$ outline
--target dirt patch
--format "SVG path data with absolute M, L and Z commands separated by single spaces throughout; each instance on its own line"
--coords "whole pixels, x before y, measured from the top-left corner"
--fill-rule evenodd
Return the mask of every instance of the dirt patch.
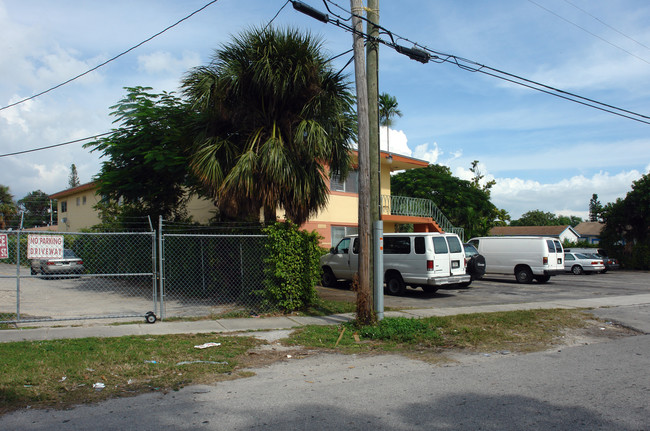
M 253 336 L 270 342 L 251 349 L 243 360 L 239 369 L 244 373 L 239 375 L 245 376 L 245 370 L 257 368 L 269 365 L 278 361 L 299 359 L 322 353 L 332 353 L 332 350 L 309 349 L 301 346 L 286 346 L 282 344 L 282 338 L 288 337 L 292 331 L 286 330 L 284 331 L 272 331 L 237 334 L 239 335 Z M 605 322 L 592 319 L 587 319 L 583 328 L 567 329 L 549 345 L 537 350 L 541 351 L 545 350 L 554 351 L 565 348 L 598 343 L 620 338 L 639 335 L 639 332 L 612 322 Z M 411 359 L 424 361 L 436 365 L 449 366 L 479 362 L 487 360 L 495 360 L 502 357 L 523 355 L 527 353 L 510 350 L 511 346 L 507 346 L 487 352 L 470 349 L 425 349 L 404 354 Z M 368 354 L 383 354 L 383 352 L 367 353 Z

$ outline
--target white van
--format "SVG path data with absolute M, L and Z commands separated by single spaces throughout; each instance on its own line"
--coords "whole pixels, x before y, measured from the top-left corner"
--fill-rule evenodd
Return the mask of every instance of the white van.
M 399 295 L 404 293 L 407 285 L 413 287 L 420 287 L 427 292 L 434 292 L 442 286 L 452 288 L 469 285 L 472 277 L 466 274 L 464 249 L 459 237 L 455 234 L 447 233 L 391 233 L 383 235 L 384 273 L 385 293 Z M 345 237 L 334 247 L 330 248 L 330 253 L 321 257 L 320 263 L 323 270 L 322 286 L 332 286 L 339 280 L 351 281 L 358 268 L 359 238 L 355 235 Z
M 483 237 L 473 238 L 469 240 L 486 259 L 486 275 L 495 274 L 514 274 L 518 283 L 531 283 L 533 279 L 541 283 L 547 282 L 551 276 L 564 273 L 564 252 L 558 239 L 550 237 L 498 236 L 500 237 Z

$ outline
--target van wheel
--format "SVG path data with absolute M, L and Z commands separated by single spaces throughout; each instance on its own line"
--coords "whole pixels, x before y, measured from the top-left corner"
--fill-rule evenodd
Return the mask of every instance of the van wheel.
M 391 295 L 402 295 L 406 292 L 406 287 L 403 280 L 400 275 L 396 274 L 398 275 L 393 275 L 387 276 L 386 285 L 386 292 Z
M 520 267 L 516 268 L 515 273 L 516 279 L 518 283 L 523 283 L 527 284 L 531 283 L 533 279 L 533 275 L 531 270 L 527 267 Z
M 336 284 L 337 280 L 332 271 L 330 268 L 325 268 L 323 271 L 323 276 L 322 274 L 321 282 L 323 287 L 332 287 Z
M 584 274 L 583 273 L 583 268 L 579 265 L 574 265 L 572 268 L 572 273 L 576 275 Z
M 548 275 L 544 275 L 546 276 L 536 276 L 535 279 L 536 280 L 540 283 L 545 283 L 549 281 L 550 280 L 550 276 Z

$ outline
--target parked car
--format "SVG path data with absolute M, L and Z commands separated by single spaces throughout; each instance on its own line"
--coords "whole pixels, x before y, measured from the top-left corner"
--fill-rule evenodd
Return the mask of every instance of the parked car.
M 603 256 L 602 259 L 607 271 L 610 270 L 616 270 L 620 269 L 620 265 L 619 261 L 615 258 Z
M 385 292 L 392 295 L 403 295 L 407 286 L 420 287 L 426 292 L 433 293 L 439 289 L 465 287 L 471 283 L 471 277 L 466 274 L 464 249 L 458 235 L 450 233 L 386 233 L 383 237 L 383 253 Z M 322 286 L 329 287 L 335 285 L 338 280 L 351 281 L 358 270 L 359 239 L 355 234 L 343 238 L 336 246 L 331 248 L 329 253 L 321 257 L 320 264 L 323 271 Z
M 605 270 L 605 266 L 602 259 L 594 256 L 593 257 L 587 254 L 579 253 L 565 252 L 565 272 L 571 272 L 576 275 L 587 273 L 587 274 L 592 273 L 601 272 Z
M 485 274 L 486 268 L 486 264 L 485 257 L 479 253 L 477 249 L 471 244 L 466 243 L 462 245 L 464 246 L 465 254 L 466 274 L 471 275 L 471 280 L 476 280 L 481 278 Z
M 71 249 L 63 249 L 63 258 L 57 259 L 35 259 L 31 261 L 31 274 L 34 275 L 40 274 L 45 275 L 57 275 L 80 274 L 85 272 L 82 259 L 77 256 Z

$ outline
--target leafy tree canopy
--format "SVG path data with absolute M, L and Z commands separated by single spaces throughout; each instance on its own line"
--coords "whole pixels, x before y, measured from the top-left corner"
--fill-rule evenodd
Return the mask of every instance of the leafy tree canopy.
M 72 188 L 76 187 L 80 185 L 80 181 L 79 181 L 77 169 L 75 164 L 71 164 L 71 171 L 69 176 L 68 183 L 69 187 Z
M 464 228 L 466 238 L 488 234 L 490 227 L 503 224 L 510 218 L 505 210 L 500 210 L 491 203 L 487 192 L 471 182 L 454 177 L 448 167 L 440 165 L 430 165 L 426 168 L 409 170 L 398 174 L 391 178 L 391 194 L 432 200 L 455 226 Z
M 96 178 L 101 195 L 113 201 L 121 200 L 130 207 L 129 213 L 133 216 L 150 216 L 155 220 L 160 215 L 173 221 L 185 218 L 185 203 L 188 187 L 193 186 L 188 171 L 188 161 L 191 144 L 189 129 L 189 124 L 194 115 L 182 101 L 171 93 L 152 93 L 150 87 L 126 87 L 127 95 L 112 107 L 111 115 L 115 117 L 114 123 L 119 123 L 119 128 L 115 129 L 111 135 L 85 145 L 95 151 L 99 151 L 107 160 L 103 162 L 101 171 Z
M 601 242 L 606 249 L 612 250 L 617 257 L 625 257 L 632 268 L 650 270 L 650 174 L 646 174 L 632 184 L 632 189 L 623 200 L 619 198 L 616 202 L 606 204 L 601 213 L 605 223 L 601 236 Z
M 557 216 L 556 214 L 549 212 L 545 212 L 541 210 L 532 210 L 525 213 L 518 219 L 511 221 L 510 226 L 551 226 L 570 225 L 574 227 L 583 221 L 580 217 L 574 216 Z
M 6 229 L 10 221 L 14 218 L 18 211 L 18 209 L 13 196 L 10 192 L 8 186 L 0 185 L 0 229 Z
M 258 214 L 262 208 L 266 216 L 274 220 L 276 207 L 284 208 L 288 219 L 299 225 L 326 205 L 328 197 L 327 168 L 345 175 L 350 163 L 350 142 L 354 138 L 355 122 L 352 109 L 354 100 L 344 76 L 333 70 L 330 63 L 321 51 L 321 42 L 310 35 L 292 29 L 280 30 L 271 28 L 267 30 L 254 29 L 244 32 L 216 51 L 211 64 L 190 70 L 183 82 L 184 93 L 199 115 L 194 132 L 195 146 L 191 164 L 193 171 L 210 191 L 222 211 L 232 214 Z
M 602 205 L 598 199 L 598 194 L 593 194 L 590 200 L 589 205 L 589 222 L 595 222 L 599 221 L 601 217 L 601 213 L 603 209 Z
M 50 220 L 50 202 L 49 195 L 40 190 L 36 190 L 31 192 L 17 202 L 19 207 L 24 213 L 23 226 L 26 228 L 45 226 L 49 224 Z M 53 205 L 52 207 L 53 211 L 56 205 Z

